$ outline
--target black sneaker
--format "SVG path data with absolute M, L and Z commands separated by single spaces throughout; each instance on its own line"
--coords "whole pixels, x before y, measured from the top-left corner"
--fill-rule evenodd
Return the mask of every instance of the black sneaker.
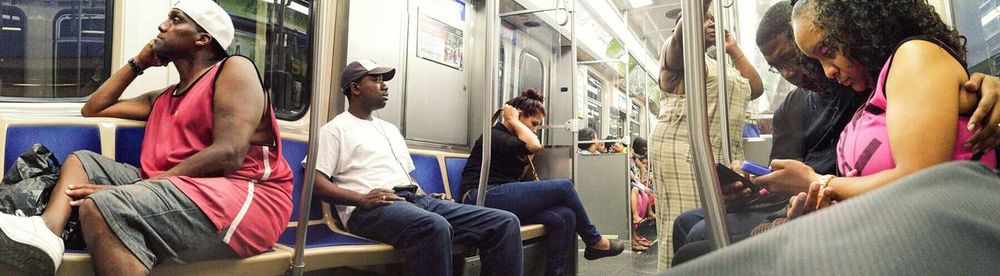
M 619 255 L 624 251 L 625 247 L 622 241 L 612 240 L 614 241 L 609 241 L 610 244 L 608 249 L 604 250 L 601 250 L 590 247 L 585 247 L 584 258 L 588 260 L 594 260 L 606 257 L 615 256 Z

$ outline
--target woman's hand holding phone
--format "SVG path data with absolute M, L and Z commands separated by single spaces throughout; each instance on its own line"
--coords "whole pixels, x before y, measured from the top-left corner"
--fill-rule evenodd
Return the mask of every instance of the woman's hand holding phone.
M 810 183 L 817 181 L 821 177 L 812 168 L 798 160 L 786 160 L 779 159 L 771 161 L 770 166 L 772 172 L 766 175 L 755 177 L 754 182 L 758 184 L 766 184 L 772 192 L 780 192 L 794 194 L 807 191 Z

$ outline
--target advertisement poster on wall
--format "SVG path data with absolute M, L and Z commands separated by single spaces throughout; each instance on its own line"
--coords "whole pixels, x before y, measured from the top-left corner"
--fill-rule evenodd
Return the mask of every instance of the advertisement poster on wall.
M 438 63 L 459 70 L 463 70 L 464 34 L 465 5 L 462 1 L 450 0 L 431 1 L 434 5 L 421 6 L 418 10 L 417 39 L 417 57 Z

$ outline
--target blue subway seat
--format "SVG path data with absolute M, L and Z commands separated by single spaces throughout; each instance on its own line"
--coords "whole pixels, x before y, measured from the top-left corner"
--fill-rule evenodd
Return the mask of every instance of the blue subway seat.
M 4 172 L 13 166 L 19 155 L 30 148 L 34 143 L 40 143 L 47 147 L 62 163 L 67 155 L 78 150 L 89 150 L 101 154 L 101 139 L 99 130 L 97 126 L 66 125 L 12 125 L 7 127 L 6 136 L 6 142 L 4 146 Z
M 118 162 L 129 164 L 138 168 L 141 167 L 140 161 L 141 151 L 141 147 L 144 140 L 144 134 L 145 128 L 140 126 L 134 127 L 125 127 L 119 126 L 115 131 L 115 160 Z
M 312 248 L 330 246 L 357 245 L 375 245 L 380 243 L 338 233 L 334 232 L 325 224 L 308 225 L 307 232 L 307 237 L 305 243 L 305 248 Z M 295 247 L 296 232 L 299 227 L 288 227 L 279 238 L 278 243 L 290 247 Z
M 459 193 L 462 180 L 462 174 L 468 160 L 467 158 L 455 157 L 445 157 L 446 172 L 451 192 L 451 196 L 460 202 L 462 195 L 456 194 Z
M 417 181 L 421 188 L 426 193 L 445 193 L 445 189 L 443 179 L 441 175 L 441 169 L 437 157 L 433 155 L 410 154 L 416 168 L 414 171 L 410 172 L 410 175 Z
M 304 170 L 300 162 L 306 157 L 308 150 L 308 142 L 286 139 L 282 139 L 282 155 L 288 163 L 293 173 L 293 187 L 292 197 L 293 209 L 290 217 L 290 221 L 297 221 L 299 216 L 299 210 L 304 178 Z M 310 209 L 309 220 L 317 220 L 323 218 L 322 203 L 315 195 L 311 202 Z M 316 177 L 323 177 L 317 173 Z

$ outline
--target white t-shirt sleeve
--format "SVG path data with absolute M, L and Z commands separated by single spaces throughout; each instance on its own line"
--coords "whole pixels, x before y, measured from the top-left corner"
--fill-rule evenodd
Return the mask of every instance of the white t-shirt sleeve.
M 338 168 L 341 153 L 340 144 L 341 144 L 340 137 L 337 136 L 335 132 L 327 128 L 321 128 L 317 136 L 318 140 L 316 169 L 329 177 L 334 175 Z

